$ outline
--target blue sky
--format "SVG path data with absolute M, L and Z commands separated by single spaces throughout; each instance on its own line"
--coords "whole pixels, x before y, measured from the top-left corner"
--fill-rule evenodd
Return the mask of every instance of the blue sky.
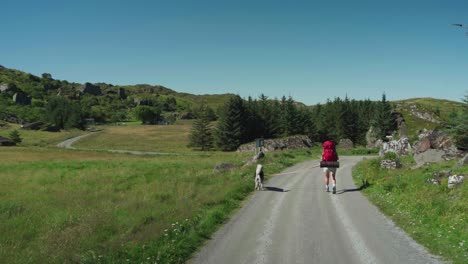
M 431 97 L 460 101 L 468 91 L 468 38 L 463 29 L 451 26 L 452 22 L 468 24 L 468 1 L 265 1 L 204 1 L 136 1 L 62 1 L 3 1 L 0 7 L 2 17 L 0 27 L 0 65 L 25 71 L 38 75 L 48 71 L 55 78 L 78 82 L 105 82 L 117 85 L 145 83 L 163 85 L 177 91 L 198 94 L 236 93 L 244 97 L 251 96 L 256 97 L 262 93 L 272 98 L 285 95 L 310 105 L 338 97 L 379 100 L 384 91 L 389 101 L 417 97 Z

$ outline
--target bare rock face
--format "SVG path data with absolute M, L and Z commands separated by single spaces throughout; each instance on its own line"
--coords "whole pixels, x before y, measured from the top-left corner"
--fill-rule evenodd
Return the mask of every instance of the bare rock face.
M 415 104 L 409 104 L 409 106 L 411 110 L 411 114 L 421 119 L 423 119 L 431 122 L 440 124 L 441 122 L 437 120 L 430 114 L 426 112 L 420 112 Z
M 312 142 L 309 137 L 305 136 L 297 135 L 299 136 L 293 136 L 284 138 L 276 139 L 268 139 L 264 140 L 264 146 L 262 147 L 262 151 L 273 151 L 277 150 L 290 149 L 309 148 L 312 146 Z M 239 152 L 245 152 L 249 151 L 254 152 L 256 147 L 256 143 L 254 142 L 241 145 L 237 150 Z
M 354 146 L 353 142 L 349 139 L 340 139 L 340 141 L 338 145 L 341 148 L 348 149 L 352 149 Z

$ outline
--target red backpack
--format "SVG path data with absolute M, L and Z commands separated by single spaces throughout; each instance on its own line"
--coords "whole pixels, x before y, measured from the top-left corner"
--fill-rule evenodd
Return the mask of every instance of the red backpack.
M 323 147 L 322 160 L 325 161 L 337 161 L 338 159 L 338 155 L 336 151 L 335 144 L 331 141 L 326 141 L 323 143 Z

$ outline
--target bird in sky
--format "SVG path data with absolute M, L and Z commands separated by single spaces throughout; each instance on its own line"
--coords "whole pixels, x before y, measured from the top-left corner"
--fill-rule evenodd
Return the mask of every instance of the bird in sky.
M 468 26 L 464 26 L 463 24 L 453 24 L 451 25 L 466 29 L 468 30 Z M 464 33 L 466 34 L 467 38 L 468 36 L 468 31 Z

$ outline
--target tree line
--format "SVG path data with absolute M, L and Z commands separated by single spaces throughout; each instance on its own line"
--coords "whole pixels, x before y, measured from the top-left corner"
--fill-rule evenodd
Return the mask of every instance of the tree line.
M 277 138 L 301 134 L 306 135 L 313 141 L 323 141 L 329 139 L 337 141 L 343 138 L 351 139 L 355 144 L 366 144 L 366 134 L 370 127 L 374 127 L 375 136 L 382 139 L 395 129 L 395 122 L 392 113 L 392 108 L 384 93 L 381 101 L 359 100 L 350 100 L 347 96 L 343 99 L 338 97 L 333 100 L 329 100 L 324 104 L 320 104 L 310 107 L 302 105 L 294 101 L 292 97 L 277 99 L 270 99 L 262 93 L 257 100 L 250 97 L 243 99 L 239 96 L 234 96 L 229 99 L 221 110 L 218 121 L 215 125 L 207 119 L 205 114 L 200 114 L 198 119 L 194 122 L 191 133 L 189 146 L 202 150 L 207 150 L 215 148 L 225 151 L 231 151 L 237 149 L 241 144 L 250 142 L 257 138 Z M 204 113 L 206 107 L 202 105 L 198 111 Z

